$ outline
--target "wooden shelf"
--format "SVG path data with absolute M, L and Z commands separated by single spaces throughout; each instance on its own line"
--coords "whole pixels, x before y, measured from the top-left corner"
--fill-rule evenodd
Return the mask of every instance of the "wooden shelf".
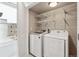
M 36 22 L 38 23 L 42 23 L 51 21 L 53 20 L 42 20 L 40 21 Z

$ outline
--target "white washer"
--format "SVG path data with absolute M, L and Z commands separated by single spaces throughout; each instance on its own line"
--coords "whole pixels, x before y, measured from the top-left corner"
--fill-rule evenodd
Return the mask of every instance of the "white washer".
M 43 52 L 42 48 L 42 44 L 43 36 L 45 33 L 31 33 L 30 36 L 30 54 L 34 55 L 32 56 L 42 57 Z
M 43 42 L 44 42 L 43 45 L 44 43 L 43 49 L 44 53 L 44 57 L 68 57 L 68 33 L 69 32 L 65 31 L 56 30 L 48 34 L 44 35 Z

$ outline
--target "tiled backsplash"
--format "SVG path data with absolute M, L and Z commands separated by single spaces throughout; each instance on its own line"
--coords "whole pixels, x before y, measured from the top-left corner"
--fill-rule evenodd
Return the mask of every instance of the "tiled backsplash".
M 15 36 L 17 33 L 17 25 L 15 24 L 8 24 L 8 35 L 11 36 Z

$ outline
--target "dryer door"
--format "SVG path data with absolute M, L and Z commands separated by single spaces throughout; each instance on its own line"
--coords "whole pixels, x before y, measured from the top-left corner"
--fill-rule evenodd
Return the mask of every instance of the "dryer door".
M 64 51 L 64 40 L 52 38 L 48 37 L 44 37 L 44 57 L 64 57 L 65 56 Z

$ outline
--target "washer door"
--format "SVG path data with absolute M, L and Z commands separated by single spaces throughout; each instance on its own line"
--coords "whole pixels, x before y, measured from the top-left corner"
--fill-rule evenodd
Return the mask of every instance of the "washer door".
M 41 51 L 42 47 L 41 49 L 41 39 L 40 35 L 30 35 L 30 53 L 34 55 L 34 56 L 41 57 L 42 56 Z

